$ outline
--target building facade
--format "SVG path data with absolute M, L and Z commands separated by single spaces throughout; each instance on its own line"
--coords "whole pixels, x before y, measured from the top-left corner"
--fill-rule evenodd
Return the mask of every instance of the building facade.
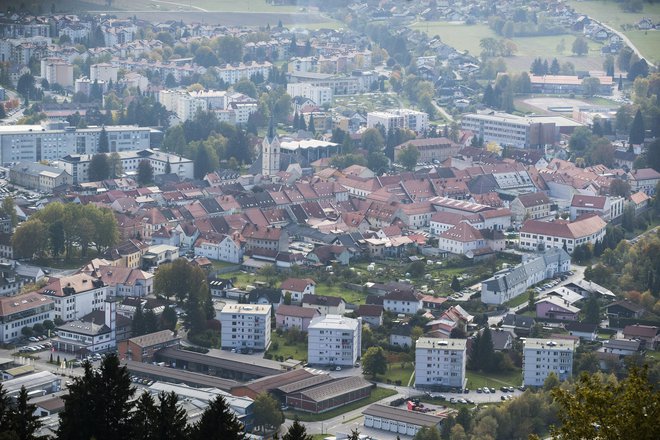
M 451 387 L 464 388 L 466 378 L 465 374 L 467 358 L 467 339 L 442 339 L 421 337 L 416 341 L 415 358 L 415 387 Z
M 226 304 L 220 313 L 220 320 L 222 329 L 221 336 L 221 344 L 223 349 L 232 349 L 241 350 L 243 349 L 263 351 L 269 347 L 271 335 L 271 305 L 258 305 Z
M 308 363 L 314 365 L 354 366 L 361 354 L 361 340 L 362 322 L 361 318 L 355 319 L 345 317 L 338 315 L 327 315 L 313 319 L 308 328 Z
M 25 327 L 31 327 L 37 323 L 42 323 L 46 320 L 53 320 L 55 317 L 55 304 L 53 300 L 42 296 L 35 292 L 32 292 L 21 295 L 8 297 L 0 297 L 0 342 L 7 343 L 22 337 L 22 329 Z
M 523 348 L 523 385 L 528 386 L 540 387 L 551 372 L 554 372 L 561 382 L 572 376 L 573 359 L 575 348 L 575 341 L 571 340 L 559 339 L 556 341 L 541 339 L 529 338 L 524 341 Z

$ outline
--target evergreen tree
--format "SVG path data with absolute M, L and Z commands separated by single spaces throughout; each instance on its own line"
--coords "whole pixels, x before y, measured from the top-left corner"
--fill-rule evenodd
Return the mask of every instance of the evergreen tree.
M 587 302 L 585 306 L 585 317 L 584 322 L 595 324 L 599 324 L 600 320 L 600 310 L 598 302 L 595 296 L 591 296 Z
M 109 144 L 108 135 L 104 126 L 103 126 L 99 136 L 98 153 L 105 153 L 109 152 Z
M 29 398 L 28 393 L 24 386 L 22 386 L 18 396 L 15 409 L 12 414 L 12 421 L 10 424 L 14 429 L 16 436 L 15 438 L 19 440 L 31 440 L 39 438 L 36 433 L 42 425 L 38 416 L 35 415 L 36 405 L 28 403 Z
M 560 72 L 561 68 L 557 58 L 553 58 L 549 71 L 551 75 L 558 75 Z
M 190 438 L 193 440 L 244 440 L 246 437 L 243 431 L 244 427 L 231 410 L 228 405 L 223 396 L 218 395 L 209 405 L 202 414 L 200 420 L 196 423 L 192 429 L 192 434 Z
M 145 185 L 153 181 L 153 169 L 150 163 L 147 159 L 144 159 L 139 162 L 138 166 L 137 175 L 137 182 L 141 185 Z
M 161 392 L 158 397 L 159 403 L 154 412 L 154 419 L 152 423 L 152 438 L 155 440 L 188 440 L 190 430 L 187 424 L 187 413 L 178 403 L 178 396 L 173 392 L 167 393 Z
M 292 126 L 294 131 L 298 131 L 299 127 L 299 115 L 297 109 L 296 112 L 294 114 Z
M 133 337 L 140 336 L 146 334 L 146 325 L 143 310 L 141 305 L 138 305 L 135 312 L 133 316 L 131 328 Z
M 282 440 L 312 440 L 312 436 L 307 434 L 305 426 L 295 419 L 293 423 L 289 428 L 286 434 L 282 438 Z
M 132 413 L 131 422 L 133 429 L 132 438 L 136 440 L 152 440 L 156 437 L 154 435 L 155 427 L 154 427 L 156 416 L 156 408 L 154 399 L 151 393 L 144 391 L 136 401 L 136 410 Z
M 497 365 L 493 365 L 494 349 L 492 340 L 492 336 L 490 328 L 487 325 L 482 332 L 481 339 L 479 345 L 479 351 L 478 355 L 479 363 L 483 370 L 488 371 L 493 371 L 497 369 Z
M 309 123 L 307 129 L 307 130 L 313 134 L 314 134 L 316 130 L 315 129 L 314 119 L 313 114 L 311 114 L 309 119 Z
M 641 109 L 638 109 L 632 122 L 630 130 L 629 143 L 635 145 L 639 145 L 643 144 L 645 136 L 645 131 L 643 118 L 641 113 Z
M 494 105 L 494 91 L 492 85 L 489 83 L 486 87 L 484 91 L 483 100 L 482 99 L 483 104 L 489 107 L 493 107 Z
M 170 174 L 172 172 L 169 157 L 168 158 L 165 166 L 164 173 L 165 174 Z
M 623 89 L 623 83 L 622 76 L 620 73 L 618 84 L 618 91 L 622 91 Z
M 299 120 L 298 125 L 299 129 L 305 131 L 307 130 L 306 122 L 303 114 L 300 114 L 299 116 Z
M 11 416 L 12 412 L 11 403 L 11 399 L 7 395 L 7 391 L 3 388 L 3 384 L 0 381 L 0 427 L 10 427 L 12 418 Z M 0 433 L 0 438 L 4 437 Z M 7 436 L 8 439 L 12 437 Z
M 144 330 L 145 334 L 153 333 L 158 331 L 158 319 L 156 315 L 152 309 L 148 309 L 144 314 Z
M 89 179 L 91 182 L 95 182 L 107 179 L 110 175 L 110 165 L 107 154 L 103 153 L 99 153 L 92 156 L 92 158 L 89 165 L 88 172 Z
M 460 282 L 456 276 L 454 275 L 452 279 L 451 286 L 450 286 L 453 291 L 457 292 L 461 290 L 461 286 Z
M 84 367 L 84 376 L 73 379 L 73 384 L 69 386 L 69 394 L 62 397 L 65 404 L 64 410 L 60 414 L 60 422 L 57 435 L 59 440 L 88 440 L 92 438 L 99 440 L 111 440 L 132 438 L 131 429 L 130 412 L 133 406 L 131 399 L 135 391 L 131 386 L 130 376 L 126 367 L 121 367 L 117 354 L 110 354 L 101 362 L 100 371 L 94 371 L 90 363 L 86 363 Z

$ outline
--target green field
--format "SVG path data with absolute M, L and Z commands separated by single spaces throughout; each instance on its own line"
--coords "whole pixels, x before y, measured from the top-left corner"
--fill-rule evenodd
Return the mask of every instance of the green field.
M 165 0 L 161 1 L 155 0 L 112 0 L 109 8 L 107 0 L 59 0 L 56 4 L 56 11 L 82 10 L 101 11 L 132 11 L 137 10 L 142 11 L 146 10 L 161 11 L 196 11 L 245 12 L 299 12 L 302 10 L 295 6 L 273 6 L 265 0 L 243 0 L 239 1 L 233 0 Z
M 275 332 L 272 332 L 271 337 L 271 346 L 267 353 L 271 354 L 275 358 L 278 356 L 283 356 L 285 360 L 291 358 L 302 361 L 306 361 L 308 352 L 306 343 L 295 343 L 291 345 L 287 345 L 286 337 L 280 336 Z M 278 347 L 276 351 L 273 348 L 273 342 L 277 342 Z
M 396 384 L 396 381 L 400 381 L 402 387 L 407 385 L 411 377 L 414 372 L 414 365 L 411 361 L 406 363 L 406 368 L 402 368 L 401 363 L 388 364 L 388 368 L 386 373 L 382 376 L 378 376 L 377 379 L 380 382 L 384 382 L 394 384 Z M 386 382 L 389 380 L 391 382 Z
M 472 390 L 486 386 L 498 389 L 503 385 L 510 386 L 519 386 L 522 382 L 522 374 L 520 369 L 505 373 L 489 374 L 488 375 L 471 371 L 467 371 L 466 374 L 468 381 L 468 388 Z
M 643 2 L 643 10 L 639 13 L 629 13 L 622 10 L 619 3 L 611 0 L 596 0 L 584 1 L 568 0 L 567 4 L 571 6 L 578 12 L 583 13 L 604 23 L 619 31 L 623 30 L 622 25 L 633 25 L 646 16 L 656 22 L 660 21 L 660 3 L 649 4 L 648 2 Z M 648 35 L 643 31 L 632 30 L 623 32 L 628 36 L 643 55 L 654 63 L 660 62 L 660 34 L 656 31 L 648 31 Z
M 637 30 L 633 31 L 627 31 L 625 33 L 642 54 L 652 63 L 658 65 L 660 62 L 660 31 L 656 30 L 644 31 Z
M 284 413 L 287 419 L 292 419 L 296 418 L 302 422 L 310 422 L 326 420 L 333 418 L 383 399 L 390 396 L 397 394 L 395 390 L 387 388 L 377 388 L 372 389 L 371 394 L 368 398 L 360 400 L 320 414 L 311 414 L 306 412 L 296 411 L 285 411 Z
M 441 41 L 461 51 L 466 50 L 471 54 L 479 56 L 481 50 L 480 43 L 481 39 L 490 37 L 495 38 L 500 38 L 490 28 L 489 26 L 484 24 L 468 25 L 458 24 L 446 22 L 437 22 L 432 21 L 428 22 L 420 22 L 413 25 L 411 28 L 425 32 L 432 37 L 438 35 L 441 39 Z
M 526 291 L 520 295 L 505 303 L 506 306 L 510 308 L 515 307 L 516 307 L 529 301 L 529 296 Z

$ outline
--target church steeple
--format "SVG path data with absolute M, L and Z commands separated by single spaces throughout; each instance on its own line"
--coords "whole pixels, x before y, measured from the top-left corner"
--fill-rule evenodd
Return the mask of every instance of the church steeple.
M 262 176 L 270 176 L 275 174 L 280 171 L 280 143 L 275 128 L 273 115 L 271 115 L 267 134 L 264 138 L 262 144 Z

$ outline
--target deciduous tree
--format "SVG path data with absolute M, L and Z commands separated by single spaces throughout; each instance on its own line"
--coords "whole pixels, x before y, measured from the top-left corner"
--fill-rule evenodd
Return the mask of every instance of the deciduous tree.
M 385 355 L 383 349 L 380 347 L 370 347 L 362 357 L 362 363 L 363 373 L 366 375 L 371 375 L 373 379 L 379 374 L 384 374 L 387 370 L 387 365 Z

